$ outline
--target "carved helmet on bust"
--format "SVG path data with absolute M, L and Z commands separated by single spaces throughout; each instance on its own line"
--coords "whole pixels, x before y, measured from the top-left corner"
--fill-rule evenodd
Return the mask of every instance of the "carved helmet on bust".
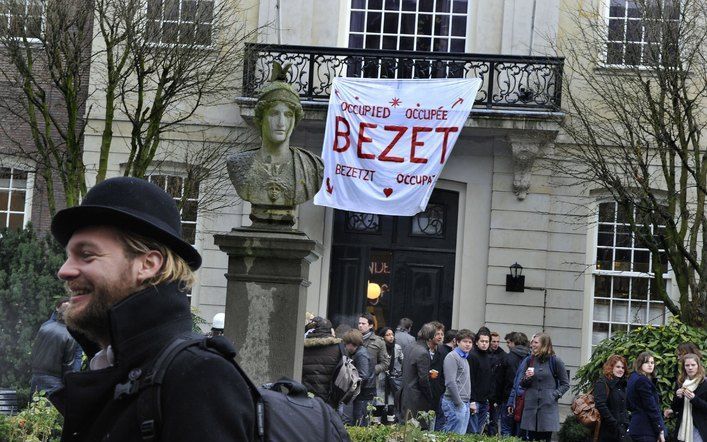
M 299 123 L 304 113 L 300 100 L 299 95 L 287 81 L 287 73 L 292 64 L 286 63 L 284 66 L 277 62 L 274 62 L 270 83 L 261 90 L 254 112 L 254 120 L 259 127 L 265 112 L 268 108 L 278 102 L 283 102 L 295 113 L 295 126 Z

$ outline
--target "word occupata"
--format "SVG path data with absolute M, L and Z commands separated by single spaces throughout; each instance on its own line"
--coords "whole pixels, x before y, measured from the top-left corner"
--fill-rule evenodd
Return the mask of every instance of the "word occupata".
M 450 134 L 460 131 L 458 127 L 438 127 L 434 128 L 422 126 L 383 125 L 367 122 L 360 122 L 356 144 L 356 155 L 362 159 L 374 159 L 385 162 L 403 163 L 407 160 L 411 163 L 427 163 L 429 158 L 425 157 L 420 152 L 426 144 L 417 138 L 422 134 L 432 132 L 442 138 L 440 164 L 445 164 Z M 346 152 L 352 144 L 352 139 L 350 123 L 343 117 L 337 116 L 335 122 L 335 131 L 333 151 L 340 153 Z M 374 142 L 374 137 L 382 131 L 395 133 L 389 144 L 377 155 L 366 150 L 366 144 Z M 409 130 L 411 134 L 409 146 L 398 146 L 399 142 Z M 408 157 L 398 156 L 404 151 L 409 153 Z

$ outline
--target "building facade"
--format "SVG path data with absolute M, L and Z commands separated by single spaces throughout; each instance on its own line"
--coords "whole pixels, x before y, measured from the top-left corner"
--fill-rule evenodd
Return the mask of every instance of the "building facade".
M 250 134 L 257 90 L 267 80 L 272 61 L 292 62 L 292 81 L 301 94 L 306 115 L 292 136 L 292 144 L 322 154 L 327 102 L 332 76 L 413 78 L 475 76 L 485 79 L 476 104 L 441 175 L 426 211 L 413 217 L 391 217 L 339 211 L 306 203 L 299 207 L 296 227 L 322 244 L 322 256 L 310 266 L 307 311 L 330 317 L 335 323 L 352 321 L 361 310 L 372 311 L 381 325 L 395 325 L 401 317 L 412 317 L 417 326 L 436 319 L 451 327 L 477 329 L 483 324 L 502 335 L 513 330 L 532 334 L 545 329 L 552 337 L 555 348 L 572 372 L 590 356 L 592 346 L 616 331 L 647 323 L 660 324 L 666 322 L 666 309 L 651 291 L 650 253 L 627 234 L 626 218 L 606 193 L 581 186 L 552 167 L 556 146 L 572 144 L 562 132 L 562 60 L 553 49 L 564 32 L 572 32 L 566 14 L 579 14 L 588 3 L 603 11 L 611 32 L 608 36 L 610 64 L 634 63 L 636 47 L 647 44 L 630 0 L 610 0 L 603 9 L 598 1 L 574 0 L 251 0 L 242 2 L 244 23 L 260 32 L 235 80 L 243 85 L 230 106 L 206 107 L 182 126 L 203 128 L 212 135 Z M 187 199 L 182 215 L 185 234 L 205 257 L 191 301 L 207 321 L 225 306 L 227 257 L 213 243 L 213 234 L 249 225 L 249 204 L 239 200 L 232 188 L 216 188 L 207 180 L 193 184 L 178 151 L 185 145 L 199 146 L 197 138 L 184 131 L 161 140 L 161 156 L 147 175 L 178 199 Z M 0 221 L 12 224 L 21 213 L 28 219 L 33 181 L 19 169 L 4 165 L 0 172 Z M 91 114 L 85 136 L 85 163 L 94 167 L 100 150 L 101 119 Z M 513 263 L 522 265 L 526 288 L 522 293 L 506 291 L 506 278 Z M 162 27 L 179 23 L 192 1 L 175 0 L 181 13 L 158 20 Z M 121 174 L 128 148 L 111 155 L 110 175 Z M 127 123 L 118 118 L 114 126 L 117 145 L 130 137 Z M 201 202 L 205 195 L 218 192 L 221 203 L 207 211 Z M 243 137 L 231 149 L 259 143 L 258 139 Z M 367 297 L 370 282 L 382 288 L 377 296 Z M 101 108 L 100 98 L 89 98 L 89 108 Z

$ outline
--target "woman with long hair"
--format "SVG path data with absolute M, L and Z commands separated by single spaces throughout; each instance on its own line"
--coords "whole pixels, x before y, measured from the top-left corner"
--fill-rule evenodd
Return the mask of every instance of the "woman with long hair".
M 692 352 L 683 356 L 680 362 L 681 370 L 678 379 L 676 393 L 672 403 L 672 408 L 668 414 L 675 413 L 676 419 L 677 440 L 687 442 L 700 442 L 707 441 L 707 382 L 705 382 L 705 370 L 699 356 Z
M 665 436 L 664 432 L 665 426 L 660 410 L 660 402 L 655 384 L 656 374 L 656 366 L 653 354 L 649 352 L 641 352 L 634 362 L 634 370 L 627 381 L 627 402 L 628 408 L 631 412 L 631 417 L 629 425 L 629 434 L 633 442 L 665 442 Z
M 602 375 L 595 383 L 593 391 L 596 407 L 602 417 L 599 432 L 599 442 L 619 442 L 625 439 L 629 421 L 626 403 L 626 375 L 627 363 L 623 356 L 613 354 L 609 357 L 603 366 Z
M 555 355 L 550 336 L 545 333 L 537 333 L 531 341 L 531 356 L 522 365 L 520 369 L 525 373 L 520 384 L 525 390 L 525 397 L 522 418 L 520 426 L 522 430 L 527 430 L 529 440 L 550 442 L 552 432 L 560 430 L 558 401 L 569 388 L 569 380 L 563 361 Z
M 402 373 L 403 353 L 401 347 L 395 341 L 395 334 L 392 328 L 388 327 L 379 328 L 378 334 L 384 339 L 387 352 L 390 358 L 390 364 L 388 370 L 380 373 L 377 385 L 377 397 L 380 398 L 385 409 L 382 415 L 385 419 L 387 423 L 394 423 L 395 419 L 395 399 L 402 383 Z

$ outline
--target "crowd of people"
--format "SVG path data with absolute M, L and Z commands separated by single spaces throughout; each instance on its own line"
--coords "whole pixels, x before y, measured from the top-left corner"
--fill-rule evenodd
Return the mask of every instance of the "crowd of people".
M 601 416 L 597 440 L 604 442 L 621 442 L 629 439 L 634 442 L 664 442 L 668 436 L 664 418 L 675 418 L 675 432 L 673 440 L 688 442 L 703 442 L 707 436 L 707 387 L 700 349 L 694 343 L 683 343 L 676 348 L 679 366 L 674 389 L 675 394 L 670 408 L 661 411 L 661 403 L 656 386 L 657 360 L 651 352 L 642 352 L 634 360 L 631 374 L 627 376 L 628 366 L 626 358 L 620 355 L 611 355 L 604 364 L 602 376 L 595 382 L 593 390 L 596 407 Z
M 504 337 L 510 352 L 501 349 L 501 335 L 484 327 L 475 332 L 467 329 L 450 330 L 437 321 L 422 324 L 415 337 L 411 333 L 413 322 L 408 318 L 401 319 L 397 328 L 383 327 L 374 332 L 375 317 L 363 312 L 356 321 L 356 328 L 342 323 L 334 330 L 330 321 L 321 317 L 312 317 L 305 329 L 302 381 L 309 391 L 318 396 L 340 412 L 344 421 L 352 425 L 368 425 L 371 418 L 377 423 L 393 423 L 416 419 L 423 427 L 461 434 L 480 434 L 523 435 L 532 440 L 548 440 L 552 432 L 559 429 L 558 399 L 569 389 L 568 375 L 562 360 L 555 355 L 549 334 L 537 333 L 530 341 L 523 332 L 511 332 Z M 343 403 L 332 382 L 343 355 L 352 359 L 362 381 L 360 393 L 349 403 Z M 521 397 L 527 399 L 520 415 L 515 409 Z
M 569 390 L 569 372 L 553 348 L 551 337 L 545 333 L 536 333 L 530 340 L 523 332 L 511 332 L 504 336 L 509 352 L 500 347 L 501 336 L 483 326 L 475 333 L 470 330 L 446 330 L 444 325 L 435 321 L 422 325 L 415 337 L 411 333 L 413 322 L 407 318 L 401 319 L 397 328 L 382 327 L 374 333 L 374 316 L 363 312 L 357 319 L 357 329 L 343 323 L 334 330 L 329 320 L 316 316 L 306 326 L 302 383 L 313 393 L 337 409 L 348 424 L 366 426 L 372 421 L 387 424 L 416 419 L 423 427 L 460 434 L 486 434 L 521 437 L 526 440 L 549 441 L 560 425 L 558 400 Z M 630 376 L 626 357 L 614 354 L 603 364 L 603 374 L 593 386 L 596 407 L 602 418 L 593 439 L 605 442 L 664 442 L 666 437 L 664 418 L 676 418 L 675 439 L 686 442 L 703 442 L 707 433 L 707 386 L 699 348 L 686 342 L 677 348 L 680 365 L 672 408 L 662 411 L 655 384 L 656 358 L 649 352 L 641 353 L 635 358 Z M 343 354 L 352 358 L 362 380 L 361 392 L 349 403 L 343 403 L 331 385 Z

